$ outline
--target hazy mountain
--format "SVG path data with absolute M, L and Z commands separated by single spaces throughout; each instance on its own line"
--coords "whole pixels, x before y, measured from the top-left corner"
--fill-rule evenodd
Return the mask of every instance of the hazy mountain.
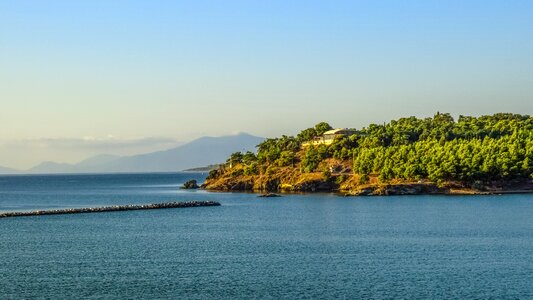
M 114 155 L 102 154 L 100 155 L 94 156 L 84 160 L 76 164 L 75 165 L 76 168 L 81 169 L 85 169 L 89 170 L 95 168 L 97 169 L 116 160 L 120 158 L 120 156 Z
M 47 162 L 43 162 L 36 166 L 26 171 L 28 173 L 70 173 L 75 172 L 75 166 L 70 164 L 64 163 L 58 163 L 50 161 L 45 161 Z
M 100 155 L 89 158 L 76 164 L 67 164 L 51 162 L 44 162 L 26 172 L 30 173 L 78 173 L 133 172 L 170 172 L 177 171 L 220 163 L 225 161 L 230 154 L 237 151 L 255 151 L 255 146 L 264 140 L 263 138 L 242 133 L 237 135 L 218 137 L 203 137 L 186 144 L 171 149 L 144 154 L 124 157 L 109 155 Z
M 123 157 L 109 163 L 103 171 L 112 172 L 168 172 L 177 171 L 224 162 L 231 153 L 238 151 L 255 151 L 255 146 L 265 139 L 258 137 L 243 133 L 238 135 L 218 137 L 203 137 L 184 145 L 167 150 L 127 157 Z
M 0 174 L 10 174 L 19 173 L 20 171 L 10 168 L 0 166 Z

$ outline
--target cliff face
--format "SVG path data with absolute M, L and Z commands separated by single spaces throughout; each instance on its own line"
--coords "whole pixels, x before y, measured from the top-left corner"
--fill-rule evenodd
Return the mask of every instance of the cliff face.
M 229 191 L 277 192 L 337 192 L 349 195 L 398 195 L 419 194 L 444 193 L 450 188 L 439 188 L 435 183 L 405 182 L 393 182 L 385 184 L 380 182 L 374 177 L 370 178 L 368 183 L 361 184 L 359 176 L 347 173 L 339 173 L 333 174 L 326 172 L 303 173 L 299 169 L 295 168 L 287 167 L 271 169 L 263 174 L 257 175 L 245 175 L 241 165 L 237 165 L 230 168 L 220 170 L 212 174 L 206 180 L 202 187 L 208 190 Z
M 240 166 L 236 166 L 231 170 L 229 170 L 215 177 L 211 177 L 206 180 L 202 187 L 209 190 L 236 191 L 276 192 L 283 191 L 289 192 L 294 191 L 310 192 L 319 191 L 335 191 L 339 189 L 339 185 L 331 178 L 326 178 L 320 173 L 312 173 L 304 174 L 293 168 L 280 168 L 275 171 L 258 175 L 244 175 Z

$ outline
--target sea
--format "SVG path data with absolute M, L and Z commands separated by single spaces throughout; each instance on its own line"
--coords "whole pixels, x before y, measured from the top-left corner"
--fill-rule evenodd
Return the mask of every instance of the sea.
M 0 176 L 0 211 L 15 211 L 165 202 L 215 200 L 223 206 L 82 214 L 0 218 L 0 299 L 335 299 L 533 299 L 533 194 L 467 196 L 428 196 L 343 197 L 333 194 L 287 194 L 277 198 L 260 198 L 250 193 L 226 193 L 179 189 L 188 179 L 205 180 L 205 173 L 167 173 L 163 174 L 35 175 Z

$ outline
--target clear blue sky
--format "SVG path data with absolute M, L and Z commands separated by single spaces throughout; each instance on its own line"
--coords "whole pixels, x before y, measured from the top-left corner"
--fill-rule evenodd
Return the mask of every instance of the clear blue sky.
M 293 134 L 320 121 L 327 121 L 336 127 L 359 127 L 404 116 L 430 116 L 437 111 L 471 115 L 511 112 L 529 114 L 533 112 L 533 1 L 173 1 L 48 1 L 0 0 L 0 165 L 23 168 L 42 160 L 73 162 L 96 153 L 130 154 L 168 147 L 177 141 L 186 141 L 202 135 L 223 135 L 243 131 L 262 136 Z

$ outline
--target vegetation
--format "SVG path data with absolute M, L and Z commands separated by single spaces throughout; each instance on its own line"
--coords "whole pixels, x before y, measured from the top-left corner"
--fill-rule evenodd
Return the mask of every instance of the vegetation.
M 437 113 L 433 118 L 422 119 L 414 117 L 404 118 L 381 125 L 373 124 L 350 136 L 339 137 L 330 145 L 311 145 L 302 147 L 302 143 L 308 141 L 333 128 L 323 121 L 314 127 L 301 131 L 296 137 L 286 136 L 266 140 L 257 146 L 257 154 L 249 152 L 232 154 L 225 165 L 210 174 L 207 183 L 221 177 L 242 175 L 251 176 L 251 182 L 262 176 L 283 172 L 302 176 L 313 173 L 325 174 L 323 180 L 334 181 L 340 186 L 343 182 L 356 180 L 356 184 L 365 184 L 371 181 L 379 183 L 427 181 L 442 185 L 448 182 L 458 182 L 465 186 L 485 185 L 497 181 L 511 181 L 531 179 L 533 175 L 533 117 L 524 115 L 501 113 L 490 116 L 474 117 L 460 116 L 456 122 L 450 114 Z
M 200 187 L 197 185 L 197 181 L 195 180 L 187 180 L 189 181 L 185 182 L 182 188 L 185 189 L 196 189 Z

